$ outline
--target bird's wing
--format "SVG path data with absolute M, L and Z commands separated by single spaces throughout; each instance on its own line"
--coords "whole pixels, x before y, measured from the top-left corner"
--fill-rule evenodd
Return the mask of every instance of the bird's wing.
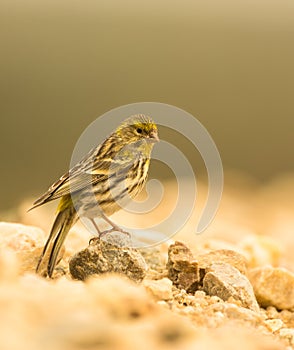
M 94 186 L 101 181 L 107 180 L 119 172 L 124 171 L 124 173 L 130 164 L 131 166 L 131 161 L 120 162 L 120 160 L 116 161 L 111 159 L 103 159 L 99 156 L 99 149 L 93 150 L 98 153 L 96 157 L 92 149 L 89 153 L 86 158 L 79 163 L 57 181 L 39 198 L 33 203 L 33 206 L 30 210 L 41 205 L 71 193 L 77 192 L 89 186 Z

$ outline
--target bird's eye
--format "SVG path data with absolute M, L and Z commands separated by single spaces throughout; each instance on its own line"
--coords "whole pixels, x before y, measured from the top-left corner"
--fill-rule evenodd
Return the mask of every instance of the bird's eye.
M 141 128 L 138 128 L 136 129 L 137 133 L 141 134 L 143 131 Z

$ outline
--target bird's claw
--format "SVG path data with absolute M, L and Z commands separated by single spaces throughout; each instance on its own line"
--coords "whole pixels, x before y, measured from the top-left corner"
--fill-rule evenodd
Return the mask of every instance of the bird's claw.
M 95 243 L 95 242 L 100 240 L 101 238 L 110 233 L 115 232 L 119 232 L 124 234 L 128 236 L 129 237 L 131 237 L 131 234 L 129 232 L 125 231 L 122 229 L 118 227 L 111 227 L 113 228 L 104 231 L 100 231 L 97 236 L 90 239 L 89 244 Z
M 116 232 L 116 231 L 124 234 L 128 236 L 129 237 L 131 237 L 131 234 L 129 232 L 125 231 L 122 229 L 118 227 L 111 227 L 113 228 L 100 232 L 99 237 L 100 238 L 104 236 L 109 233 Z

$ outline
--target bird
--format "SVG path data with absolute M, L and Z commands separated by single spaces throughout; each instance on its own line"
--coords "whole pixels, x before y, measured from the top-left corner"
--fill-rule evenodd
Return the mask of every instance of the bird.
M 127 118 L 99 145 L 93 148 L 75 165 L 50 186 L 48 190 L 33 203 L 31 210 L 53 200 L 59 199 L 56 216 L 36 268 L 36 273 L 52 278 L 53 273 L 57 263 L 59 253 L 70 229 L 80 217 L 86 217 L 92 222 L 98 234 L 98 238 L 112 231 L 119 231 L 128 234 L 109 219 L 111 215 L 118 211 L 141 191 L 146 183 L 153 146 L 159 141 L 158 130 L 157 126 L 151 117 L 143 114 L 136 114 Z M 110 230 L 101 231 L 96 223 L 94 218 L 100 218 L 111 226 Z

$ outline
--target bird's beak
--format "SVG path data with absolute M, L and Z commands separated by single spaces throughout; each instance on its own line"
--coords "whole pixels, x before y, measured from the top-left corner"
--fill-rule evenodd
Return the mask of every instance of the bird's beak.
M 150 133 L 149 140 L 149 141 L 155 143 L 160 141 L 158 135 L 157 131 L 153 131 Z

